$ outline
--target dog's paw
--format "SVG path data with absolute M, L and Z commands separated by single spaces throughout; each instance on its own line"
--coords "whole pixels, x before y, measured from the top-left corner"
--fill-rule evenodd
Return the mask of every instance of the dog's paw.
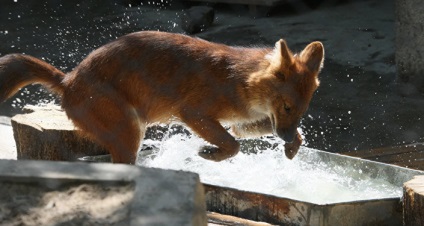
M 199 156 L 205 159 L 218 162 L 229 158 L 233 156 L 234 155 L 230 155 L 216 147 L 207 146 L 203 146 L 198 153 Z

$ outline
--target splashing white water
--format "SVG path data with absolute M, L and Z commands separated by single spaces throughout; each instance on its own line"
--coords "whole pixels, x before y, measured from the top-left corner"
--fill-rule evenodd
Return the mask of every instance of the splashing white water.
M 159 142 L 159 150 L 141 159 L 139 164 L 143 166 L 168 169 L 191 171 L 199 174 L 202 182 L 209 184 L 272 195 L 294 199 L 319 204 L 339 202 L 348 202 L 358 200 L 376 199 L 400 197 L 403 190 L 398 186 L 392 185 L 383 178 L 373 178 L 362 173 L 362 169 L 347 168 L 331 165 L 320 160 L 318 155 L 310 149 L 303 148 L 299 151 L 308 158 L 301 160 L 297 156 L 292 160 L 287 159 L 282 151 L 283 147 L 280 143 L 274 151 L 270 149 L 257 154 L 250 154 L 240 153 L 231 159 L 220 162 L 214 162 L 203 159 L 197 155 L 197 150 L 206 143 L 201 139 L 195 136 L 176 135 Z M 270 139 L 269 143 L 281 141 Z

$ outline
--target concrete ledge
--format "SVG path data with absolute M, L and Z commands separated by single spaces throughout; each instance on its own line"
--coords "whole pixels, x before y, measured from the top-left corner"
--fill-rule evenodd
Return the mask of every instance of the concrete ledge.
M 144 168 L 135 166 L 103 163 L 79 163 L 61 162 L 0 160 L 0 183 L 36 184 L 36 186 L 59 187 L 64 184 L 72 184 L 95 183 L 100 184 L 123 183 L 134 183 L 134 195 L 130 205 L 130 212 L 128 218 L 129 225 L 191 225 L 196 226 L 207 225 L 206 208 L 205 204 L 204 191 L 197 174 L 179 171 Z M 10 195 L 14 195 L 11 190 Z M 0 199 L 0 203 L 4 202 Z

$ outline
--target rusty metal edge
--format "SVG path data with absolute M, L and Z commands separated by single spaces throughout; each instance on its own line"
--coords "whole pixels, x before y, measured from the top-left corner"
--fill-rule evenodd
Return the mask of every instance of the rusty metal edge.
M 206 204 L 209 211 L 225 214 L 255 221 L 259 221 L 279 225 L 324 225 L 398 225 L 402 223 L 402 212 L 400 198 L 392 198 L 377 200 L 362 200 L 350 202 L 323 204 L 316 204 L 287 198 L 264 194 L 257 193 L 230 188 L 207 184 L 203 184 L 205 189 Z

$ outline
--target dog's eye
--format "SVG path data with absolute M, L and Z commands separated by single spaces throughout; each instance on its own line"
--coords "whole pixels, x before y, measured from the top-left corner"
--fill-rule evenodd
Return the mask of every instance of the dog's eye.
M 284 104 L 284 110 L 288 113 L 290 113 L 291 108 L 286 104 Z
M 277 73 L 276 71 L 276 76 L 279 78 L 284 80 L 285 78 L 285 77 L 284 73 L 283 73 L 279 71 Z

